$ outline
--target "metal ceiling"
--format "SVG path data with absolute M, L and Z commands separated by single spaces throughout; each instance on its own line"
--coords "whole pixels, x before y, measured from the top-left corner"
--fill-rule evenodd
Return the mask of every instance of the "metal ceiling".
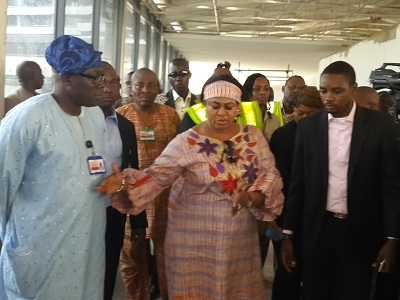
M 150 10 L 164 25 L 166 33 L 173 33 L 202 35 L 239 37 L 286 40 L 299 40 L 329 42 L 333 42 L 345 45 L 351 45 L 365 39 L 374 34 L 400 23 L 400 0 L 394 0 L 255 0 L 211 0 L 207 1 L 193 0 L 144 0 L 145 4 Z

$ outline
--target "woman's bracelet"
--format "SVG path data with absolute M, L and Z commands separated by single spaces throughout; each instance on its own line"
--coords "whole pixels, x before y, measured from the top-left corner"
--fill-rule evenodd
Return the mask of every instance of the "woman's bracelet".
M 120 188 L 116 191 L 117 193 L 123 190 L 125 186 L 126 180 L 125 182 L 125 178 L 122 178 L 122 180 Z

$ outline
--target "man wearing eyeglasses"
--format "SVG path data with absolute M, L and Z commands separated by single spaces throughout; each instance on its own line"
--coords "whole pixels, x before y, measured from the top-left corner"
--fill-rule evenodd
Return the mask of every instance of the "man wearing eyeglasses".
M 46 50 L 45 56 L 54 71 L 55 84 L 53 92 L 33 97 L 11 110 L 0 123 L 0 152 L 2 156 L 0 163 L 0 238 L 3 242 L 0 258 L 0 299 L 103 299 L 103 293 L 105 254 L 104 240 L 106 221 L 105 202 L 95 190 L 104 178 L 104 143 L 105 125 L 103 112 L 96 106 L 102 102 L 103 72 L 101 65 L 101 52 L 95 51 L 91 45 L 73 36 L 65 35 L 54 40 Z
M 114 108 L 115 102 L 121 99 L 120 91 L 121 87 L 120 78 L 113 67 L 108 63 L 103 60 L 102 65 L 105 77 L 103 83 L 104 100 L 100 106 L 105 116 L 106 128 L 106 174 L 108 175 L 112 173 L 111 162 L 116 163 L 122 170 L 128 167 L 138 169 L 137 143 L 134 125 L 128 120 L 116 112 Z M 125 231 L 126 215 L 119 212 L 111 206 L 111 199 L 107 198 L 107 221 L 105 238 L 106 244 L 106 264 L 104 284 L 104 300 L 111 300 L 113 297 L 115 283 L 120 259 L 120 255 L 123 244 Z M 128 220 L 132 229 L 138 228 L 144 231 L 147 226 L 146 213 L 143 212 L 136 216 L 129 216 Z
M 185 114 L 187 109 L 191 106 L 195 104 L 200 102 L 200 99 L 194 94 L 189 91 L 189 80 L 191 77 L 191 73 L 189 69 L 189 62 L 182 58 L 175 58 L 170 62 L 169 67 L 169 72 L 168 76 L 172 89 L 164 95 L 164 94 L 159 95 L 156 100 L 157 103 L 164 104 L 173 108 L 176 110 L 181 120 L 183 120 Z

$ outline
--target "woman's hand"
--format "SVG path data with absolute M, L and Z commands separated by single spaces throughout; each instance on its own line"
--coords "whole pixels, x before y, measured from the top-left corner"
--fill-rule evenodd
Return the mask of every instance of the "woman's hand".
M 234 202 L 233 206 L 235 207 L 235 206 L 239 208 L 239 210 L 243 207 L 248 207 L 252 205 L 252 199 L 249 192 L 243 191 L 238 193 Z
M 119 170 L 118 166 L 114 163 L 112 163 L 113 174 L 109 176 L 104 180 L 103 181 L 97 189 L 97 192 L 104 193 L 104 196 L 105 200 L 109 196 L 118 192 L 122 190 L 125 190 L 126 188 L 125 180 L 123 175 Z

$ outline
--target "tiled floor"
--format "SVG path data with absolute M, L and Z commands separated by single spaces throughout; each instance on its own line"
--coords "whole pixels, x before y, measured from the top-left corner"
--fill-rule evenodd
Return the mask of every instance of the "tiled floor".
M 271 300 L 271 295 L 273 275 L 273 248 L 271 242 L 269 247 L 267 259 L 264 268 L 264 276 L 267 289 L 267 300 Z M 118 275 L 114 294 L 113 300 L 126 300 L 126 293 L 121 279 Z M 156 300 L 161 300 L 161 298 L 160 298 Z

